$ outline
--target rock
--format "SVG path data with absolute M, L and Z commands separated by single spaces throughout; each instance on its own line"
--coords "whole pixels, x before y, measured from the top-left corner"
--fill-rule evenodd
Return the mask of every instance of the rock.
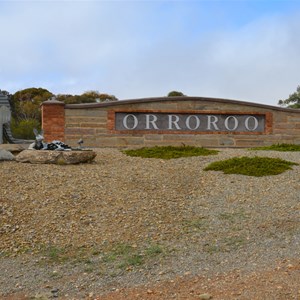
M 52 294 L 50 293 L 40 293 L 36 294 L 33 298 L 33 299 L 40 300 L 47 300 L 51 298 L 52 296 Z
M 60 151 L 38 150 L 24 150 L 16 156 L 16 161 L 25 163 L 44 164 L 60 164 L 58 165 L 73 164 L 86 163 L 90 162 L 95 158 L 97 154 L 91 150 L 77 151 Z
M 0 149 L 0 161 L 10 161 L 15 159 L 14 155 L 10 152 L 6 150 L 2 149 Z
M 204 300 L 209 300 L 213 298 L 212 295 L 208 294 L 209 293 L 205 293 L 200 295 L 199 294 L 199 299 Z
M 220 145 L 229 146 L 233 146 L 234 144 L 234 140 L 230 138 L 224 138 L 220 139 Z
M 28 145 L 16 144 L 0 144 L 0 151 L 1 149 L 6 150 L 14 154 L 17 154 L 24 150 L 28 148 Z

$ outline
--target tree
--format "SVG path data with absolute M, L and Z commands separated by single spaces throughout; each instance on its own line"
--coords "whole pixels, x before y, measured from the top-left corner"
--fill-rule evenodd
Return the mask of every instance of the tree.
M 12 111 L 14 118 L 18 121 L 31 119 L 35 119 L 41 122 L 41 116 L 40 107 L 41 103 L 49 99 L 53 94 L 47 90 L 42 88 L 29 88 L 27 89 L 21 90 L 17 92 L 11 97 Z
M 100 93 L 99 91 L 91 90 L 92 91 L 87 91 L 85 92 L 80 96 L 85 97 L 91 98 L 95 100 L 95 102 L 105 102 L 118 101 L 118 100 L 114 95 L 110 95 L 105 93 Z
M 66 104 L 72 104 L 89 103 L 108 102 L 112 101 L 116 101 L 118 100 L 115 96 L 103 93 L 101 93 L 97 91 L 91 90 L 92 91 L 87 91 L 80 95 L 61 94 L 57 95 L 57 100 L 64 102 Z
M 10 97 L 12 112 L 12 118 L 11 127 L 14 135 L 19 138 L 34 138 L 33 132 L 33 128 L 41 129 L 41 112 L 40 107 L 43 102 L 55 95 L 49 91 L 42 88 L 27 88 L 19 91 Z M 87 91 L 81 95 L 60 94 L 56 96 L 57 100 L 61 101 L 67 104 L 90 103 L 113 101 L 119 100 L 115 96 L 91 90 L 92 91 Z
M 292 108 L 300 108 L 300 84 L 297 88 L 296 93 L 295 91 L 292 95 L 291 93 L 288 98 L 284 100 L 280 100 L 278 101 L 278 105 L 285 107 Z
M 167 97 L 174 97 L 181 96 L 185 96 L 182 92 L 176 91 L 172 91 L 168 93 Z
M 83 99 L 80 95 L 62 94 L 58 94 L 56 97 L 57 100 L 60 101 L 64 102 L 66 104 L 71 104 L 88 103 L 92 103 L 96 102 L 94 100 L 89 98 L 90 99 Z
M 30 119 L 22 120 L 18 122 L 13 118 L 12 117 L 11 124 L 11 128 L 13 135 L 15 138 L 28 139 L 35 139 L 35 134 L 34 136 L 33 129 L 35 128 L 39 130 L 40 130 L 41 126 L 40 122 L 38 120 L 34 119 Z
M 40 129 L 41 125 L 41 113 L 40 106 L 42 102 L 47 100 L 54 95 L 47 90 L 42 88 L 29 88 L 27 89 L 21 90 L 12 95 L 10 100 L 12 109 L 12 116 L 11 127 L 13 135 L 17 138 L 34 139 L 33 129 L 35 128 Z

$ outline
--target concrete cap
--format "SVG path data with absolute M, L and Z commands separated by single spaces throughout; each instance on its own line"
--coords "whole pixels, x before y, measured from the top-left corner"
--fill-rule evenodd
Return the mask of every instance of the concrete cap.
M 41 106 L 42 105 L 54 105 L 52 104 L 59 105 L 65 105 L 65 103 L 57 100 L 55 96 L 52 97 L 46 101 L 42 102 Z

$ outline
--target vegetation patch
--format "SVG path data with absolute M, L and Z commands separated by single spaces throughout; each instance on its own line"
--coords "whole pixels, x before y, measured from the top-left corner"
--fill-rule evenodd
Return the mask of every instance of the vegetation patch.
M 118 268 L 123 270 L 142 265 L 149 259 L 155 258 L 163 253 L 163 249 L 160 245 L 156 244 L 150 244 L 147 248 L 143 249 L 139 249 L 125 243 L 121 243 L 114 246 L 112 250 L 106 253 L 102 259 L 106 263 L 114 265 Z
M 155 257 L 155 256 L 160 254 L 163 253 L 163 250 L 161 246 L 157 244 L 153 244 L 149 246 L 145 251 L 145 256 L 150 257 Z
M 273 151 L 280 151 L 284 152 L 293 151 L 300 151 L 300 145 L 291 144 L 287 144 L 283 143 L 281 144 L 275 144 L 270 146 L 258 147 L 252 148 L 249 150 L 256 150 Z
M 154 147 L 144 147 L 139 149 L 133 150 L 126 150 L 122 151 L 127 155 L 135 157 L 150 158 L 169 159 L 173 159 L 183 157 L 200 156 L 215 155 L 220 151 L 208 149 L 202 147 L 186 146 L 161 146 L 161 147 L 158 146 Z
M 235 251 L 247 244 L 247 242 L 245 238 L 240 236 L 228 236 L 218 241 L 211 243 L 206 243 L 203 247 L 203 251 L 209 254 L 215 254 L 219 252 L 228 252 Z
M 69 258 L 69 256 L 66 249 L 62 248 L 52 245 L 49 246 L 43 250 L 43 253 L 49 262 L 56 263 L 67 261 Z
M 236 157 L 227 160 L 214 162 L 207 166 L 204 170 L 207 171 L 211 170 L 218 171 L 222 171 L 226 174 L 238 174 L 250 176 L 263 177 L 261 176 L 277 175 L 283 173 L 284 171 L 292 169 L 291 166 L 299 164 L 292 162 L 283 160 L 278 158 L 260 157 Z
M 233 250 L 237 250 L 238 249 L 245 244 L 246 244 L 246 242 L 245 238 L 237 236 L 233 236 L 231 237 L 227 237 L 227 238 L 223 240 L 223 242 L 225 245 L 227 251 Z
M 205 244 L 203 248 L 204 252 L 208 253 L 209 254 L 213 254 L 218 252 L 222 252 L 221 251 L 220 247 L 216 244 L 215 243 L 213 244 L 206 243 L 208 244 Z
M 243 211 L 239 211 L 237 212 L 223 212 L 218 215 L 218 217 L 220 220 L 227 221 L 231 223 L 239 222 L 244 219 L 248 217 Z
M 208 224 L 208 220 L 207 217 L 201 216 L 200 217 L 191 219 L 189 220 L 185 220 L 183 224 L 184 228 L 189 232 L 190 230 L 195 231 L 203 231 L 207 228 Z

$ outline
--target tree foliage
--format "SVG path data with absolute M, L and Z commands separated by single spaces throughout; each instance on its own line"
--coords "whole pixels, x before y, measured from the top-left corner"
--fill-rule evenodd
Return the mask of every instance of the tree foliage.
M 33 128 L 40 128 L 41 124 L 41 111 L 40 107 L 43 102 L 48 100 L 55 95 L 46 89 L 42 88 L 26 88 L 28 89 L 21 90 L 10 96 L 10 100 L 12 111 L 12 116 L 13 116 L 11 124 L 13 135 L 18 138 L 31 139 L 33 138 Z M 119 100 L 115 96 L 91 90 L 85 92 L 81 95 L 61 94 L 56 96 L 57 100 L 61 101 L 67 104 L 93 103 L 113 101 Z M 5 91 L 4 92 L 9 93 Z
M 12 109 L 13 115 L 17 122 L 24 120 L 35 119 L 39 121 L 41 120 L 40 106 L 42 102 L 48 100 L 53 94 L 47 90 L 42 88 L 29 88 L 27 89 L 21 90 L 12 95 L 11 100 Z
M 167 97 L 174 97 L 181 96 L 185 96 L 182 92 L 176 91 L 172 91 L 168 93 Z
M 98 91 L 90 90 L 92 91 L 87 91 L 80 95 L 61 94 L 57 95 L 57 100 L 64 102 L 66 104 L 71 104 L 90 103 L 95 103 L 106 102 L 115 101 L 119 100 L 113 95 L 105 94 L 106 93 L 101 93 Z
M 12 108 L 12 116 L 11 127 L 13 135 L 17 138 L 34 139 L 33 128 L 40 128 L 41 120 L 41 113 L 40 106 L 42 102 L 48 100 L 53 94 L 47 90 L 42 88 L 26 88 L 28 89 L 21 90 L 17 92 L 10 97 L 10 101 Z
M 284 100 L 279 100 L 278 103 L 280 106 L 292 108 L 300 108 L 300 84 L 297 88 L 296 93 L 295 91 L 292 95 L 291 93 L 288 98 Z
M 22 120 L 17 122 L 14 118 L 12 118 L 11 123 L 11 128 L 13 135 L 15 138 L 28 139 L 30 140 L 35 139 L 35 134 L 34 136 L 33 129 L 35 128 L 39 130 L 40 130 L 41 125 L 39 121 L 36 119 L 30 119 Z

